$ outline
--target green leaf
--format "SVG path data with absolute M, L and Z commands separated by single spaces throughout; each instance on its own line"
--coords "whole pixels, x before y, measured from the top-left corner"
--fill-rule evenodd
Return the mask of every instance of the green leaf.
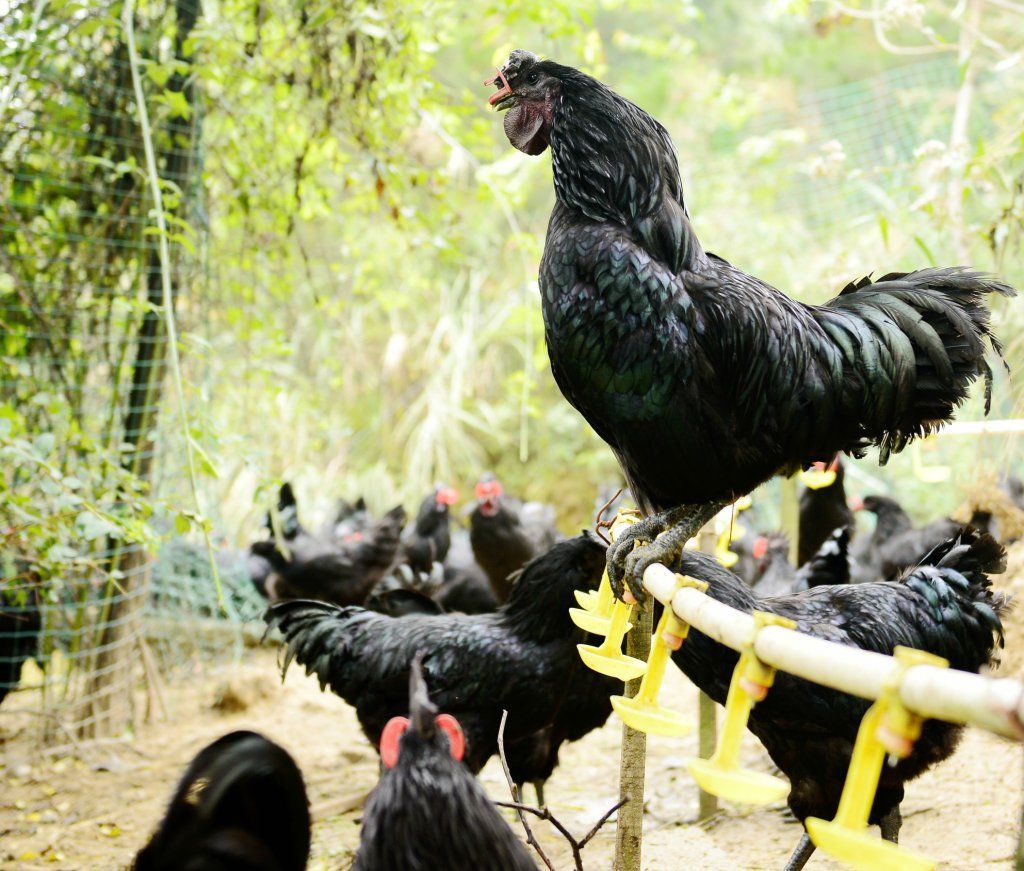
M 187 119 L 191 117 L 192 108 L 183 92 L 179 91 L 164 90 L 161 95 L 157 97 L 158 101 L 164 104 L 170 109 L 172 116 Z

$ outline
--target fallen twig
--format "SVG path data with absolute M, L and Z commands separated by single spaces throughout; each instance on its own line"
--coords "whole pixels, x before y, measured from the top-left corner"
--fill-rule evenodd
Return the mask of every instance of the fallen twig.
M 504 732 L 508 714 L 508 710 L 503 710 L 497 740 L 500 761 L 514 802 L 518 804 L 520 798 L 517 787 L 511 776 L 506 757 L 504 746 Z M 526 834 L 528 844 L 535 849 L 549 871 L 557 871 L 534 836 L 533 832 L 526 819 L 525 812 L 521 809 L 517 809 L 518 816 Z
M 628 800 L 628 796 L 621 799 L 605 813 L 582 839 L 577 840 L 561 821 L 546 806 L 539 808 L 521 803 L 518 789 L 511 776 L 507 763 L 504 750 L 504 730 L 507 718 L 507 711 L 503 711 L 498 736 L 498 747 L 500 760 L 513 798 L 512 802 L 494 802 L 498 806 L 516 810 L 526 833 L 528 843 L 536 850 L 545 864 L 551 871 L 555 871 L 554 866 L 540 846 L 526 820 L 526 814 L 530 813 L 550 823 L 568 842 L 572 851 L 576 871 L 584 871 L 581 854 L 583 849 L 615 812 L 621 808 Z

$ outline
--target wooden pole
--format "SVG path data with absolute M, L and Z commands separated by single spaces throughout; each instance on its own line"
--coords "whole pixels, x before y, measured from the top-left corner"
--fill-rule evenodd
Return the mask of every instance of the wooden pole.
M 615 871 L 640 871 L 640 861 L 643 842 L 643 798 L 647 761 L 647 734 L 632 729 L 624 723 L 622 755 L 618 767 L 618 797 L 626 802 L 618 811 L 615 826 Z M 649 601 L 643 611 L 633 611 L 633 627 L 626 638 L 626 654 L 645 660 L 650 653 L 650 636 L 654 629 L 653 617 L 654 603 Z M 640 689 L 640 678 L 626 683 L 626 698 L 633 698 Z
M 640 871 L 641 864 L 646 752 L 646 734 L 623 724 L 620 763 L 620 800 L 627 802 L 619 808 L 617 815 L 616 834 L 615 871 Z M 633 626 L 626 638 L 626 651 L 629 656 L 644 660 L 648 658 L 653 627 L 653 601 L 649 601 L 644 611 L 634 610 L 632 620 Z M 625 696 L 632 699 L 638 691 L 642 679 L 637 678 L 625 684 Z
M 787 534 L 789 545 L 789 559 L 794 566 L 798 565 L 799 543 L 799 504 L 797 482 L 797 475 L 780 480 L 781 490 L 780 517 L 782 530 Z
M 717 746 L 717 705 L 704 692 L 700 692 L 698 702 L 698 756 L 703 759 L 709 759 L 713 754 Z M 718 812 L 718 797 L 699 788 L 699 801 L 698 820 L 706 820 Z M 699 537 L 700 550 L 704 553 L 714 555 L 717 537 L 713 522 L 703 528 Z

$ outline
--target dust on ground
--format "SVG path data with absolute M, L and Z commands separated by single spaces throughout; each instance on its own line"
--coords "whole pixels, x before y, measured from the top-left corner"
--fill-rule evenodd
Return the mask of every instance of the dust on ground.
M 294 667 L 281 685 L 274 650 L 248 650 L 243 664 L 177 682 L 166 694 L 171 720 L 146 724 L 132 740 L 56 758 L 39 757 L 23 736 L 3 732 L 5 721 L 0 717 L 0 780 L 0 867 L 26 869 L 91 869 L 127 867 L 155 826 L 184 767 L 203 746 L 229 731 L 252 728 L 282 744 L 297 760 L 305 776 L 314 818 L 314 843 L 310 869 L 347 869 L 358 844 L 361 801 L 377 780 L 378 758 L 361 732 L 352 709 Z M 936 858 L 945 869 L 1010 869 L 1016 846 L 1024 771 L 1021 746 L 971 728 L 953 758 L 907 786 L 901 845 Z M 694 734 L 678 739 L 649 737 L 643 868 L 652 869 L 688 867 L 716 871 L 781 868 L 802 832 L 779 805 L 753 808 L 726 804 L 710 822 L 697 823 L 697 790 L 684 765 L 697 750 Z M 614 715 L 604 728 L 563 749 L 560 766 L 546 787 L 551 811 L 579 837 L 617 800 L 619 721 Z M 999 586 L 1017 594 L 1021 605 L 1008 620 L 1007 652 L 999 674 L 1020 676 L 1024 658 L 1024 547 L 1017 545 Z M 696 724 L 697 692 L 673 669 L 662 692 L 662 701 L 689 713 Z M 615 824 L 608 824 L 583 853 L 586 869 L 611 869 Z M 556 869 L 572 868 L 569 846 L 544 822 L 532 825 Z M 490 761 L 480 778 L 493 798 L 508 800 L 508 790 L 497 759 Z M 767 771 L 770 761 L 749 733 L 744 743 L 744 764 Z M 839 868 L 819 852 L 808 865 L 808 871 Z

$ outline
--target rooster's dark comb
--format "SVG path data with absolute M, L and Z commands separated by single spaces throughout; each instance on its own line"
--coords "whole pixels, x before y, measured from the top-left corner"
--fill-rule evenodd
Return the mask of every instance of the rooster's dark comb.
M 507 78 L 511 79 L 517 76 L 524 66 L 528 66 L 537 62 L 541 59 L 531 52 L 521 49 L 514 49 L 510 54 L 505 64 L 502 66 L 501 71 Z

